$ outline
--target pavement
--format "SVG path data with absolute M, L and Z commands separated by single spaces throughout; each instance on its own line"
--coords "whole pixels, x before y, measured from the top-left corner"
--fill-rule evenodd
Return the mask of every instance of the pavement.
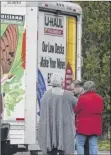
M 111 155 L 111 152 L 109 151 L 101 151 L 97 154 L 100 155 Z M 30 155 L 30 152 L 23 152 L 21 153 L 17 153 L 14 155 Z M 77 155 L 77 153 L 76 151 L 74 155 Z M 39 154 L 40 155 L 42 155 L 41 151 Z

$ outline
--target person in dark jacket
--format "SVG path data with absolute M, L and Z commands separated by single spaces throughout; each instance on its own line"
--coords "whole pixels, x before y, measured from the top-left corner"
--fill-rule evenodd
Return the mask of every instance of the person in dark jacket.
M 74 109 L 74 111 L 76 115 L 76 130 L 77 136 L 76 134 L 77 142 L 77 149 L 78 155 L 84 155 L 84 146 L 86 138 L 88 137 L 89 141 L 89 154 L 92 155 L 97 155 L 98 153 L 98 135 L 99 137 L 102 133 L 102 115 L 104 107 L 104 105 L 103 98 L 99 95 L 96 93 L 95 84 L 93 81 L 88 81 L 83 84 L 84 92 L 79 98 L 77 105 Z
M 83 83 L 81 81 L 77 80 L 73 80 L 71 83 L 70 88 L 71 86 L 71 90 L 75 97 L 79 98 L 80 96 L 84 91 L 83 87 Z M 85 155 L 89 155 L 89 143 L 88 138 L 87 136 L 84 146 L 84 153 Z

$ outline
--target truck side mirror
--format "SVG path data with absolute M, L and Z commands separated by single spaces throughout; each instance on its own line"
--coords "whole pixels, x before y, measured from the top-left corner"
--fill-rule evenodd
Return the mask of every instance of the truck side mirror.
M 5 97 L 5 93 L 3 93 L 3 97 Z

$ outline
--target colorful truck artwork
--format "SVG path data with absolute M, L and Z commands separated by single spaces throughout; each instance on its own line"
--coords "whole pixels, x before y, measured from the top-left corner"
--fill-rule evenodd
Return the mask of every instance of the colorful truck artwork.
M 3 20 L 2 18 L 3 23 L 1 23 L 1 64 L 1 78 L 2 92 L 5 93 L 4 102 L 4 106 L 6 110 L 5 112 L 4 110 L 4 115 L 5 119 L 9 118 L 12 114 L 14 111 L 14 107 L 24 99 L 24 82 L 21 82 L 24 80 L 25 64 L 24 59 L 25 47 L 25 43 L 24 22 L 24 18 L 22 18 L 23 20 L 20 24 L 16 19 L 15 23 L 12 23 L 9 19 L 8 23 L 6 19 Z

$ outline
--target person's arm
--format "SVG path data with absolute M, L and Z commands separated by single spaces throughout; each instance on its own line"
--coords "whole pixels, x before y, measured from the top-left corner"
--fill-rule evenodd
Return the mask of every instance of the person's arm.
M 71 101 L 73 108 L 77 105 L 78 99 L 74 96 L 73 95 L 71 92 Z
M 95 114 L 102 115 L 104 110 L 104 100 L 101 98 L 96 105 L 95 109 L 96 110 L 92 112 Z
M 45 102 L 47 98 L 47 97 L 46 93 L 48 92 L 45 92 L 40 101 L 40 118 L 45 116 L 45 113 L 44 115 L 46 108 L 46 102 Z
M 83 99 L 81 95 L 80 97 L 77 104 L 74 109 L 74 113 L 77 114 L 82 110 L 83 104 Z
M 104 109 L 104 99 L 102 97 L 101 106 L 100 110 L 101 108 L 101 115 L 103 113 Z

